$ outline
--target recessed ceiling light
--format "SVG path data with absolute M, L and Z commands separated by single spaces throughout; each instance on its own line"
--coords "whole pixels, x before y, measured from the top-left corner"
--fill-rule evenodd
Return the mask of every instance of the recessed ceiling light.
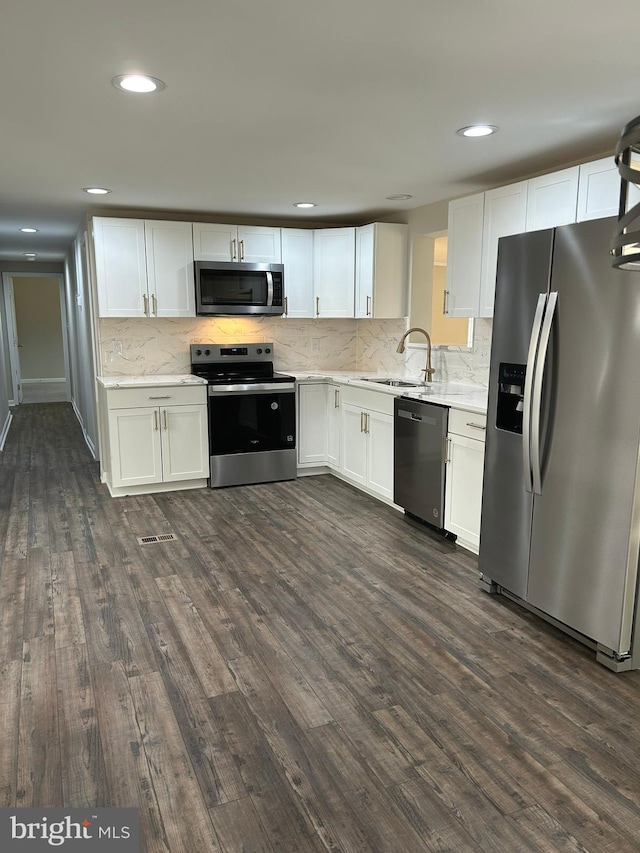
M 494 134 L 498 131 L 498 127 L 490 125 L 474 125 L 465 127 L 458 129 L 456 134 L 467 137 L 482 137 Z
M 385 197 L 386 199 L 396 201 L 404 200 L 408 200 L 412 198 L 412 195 L 408 194 L 393 194 Z
M 318 205 L 316 203 L 308 202 L 301 202 L 297 203 L 294 203 L 294 207 L 302 209 L 314 208 L 314 207 Z
M 107 188 L 95 187 L 87 187 L 83 188 L 86 193 L 100 195 L 107 194 L 113 191 Z
M 156 78 L 144 75 L 131 74 L 117 76 L 112 80 L 112 84 L 117 88 L 124 91 L 138 93 L 150 93 L 159 91 L 165 87 L 164 82 Z
M 24 233 L 37 233 L 39 229 L 34 228 L 30 227 L 22 227 L 24 228 L 20 228 L 20 231 Z

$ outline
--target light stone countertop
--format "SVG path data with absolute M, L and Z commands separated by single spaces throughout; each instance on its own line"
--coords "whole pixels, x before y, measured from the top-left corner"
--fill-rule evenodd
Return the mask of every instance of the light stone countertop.
M 286 371 L 300 382 L 323 380 L 352 385 L 378 392 L 430 402 L 480 414 L 486 415 L 488 391 L 487 387 L 456 383 L 432 382 L 415 388 L 409 387 L 387 386 L 365 380 L 369 378 L 393 378 L 408 381 L 418 381 L 411 377 L 393 376 L 372 372 L 318 370 L 313 372 Z
M 143 375 L 133 376 L 126 375 L 116 376 L 98 377 L 98 382 L 104 387 L 109 389 L 116 388 L 154 387 L 161 387 L 183 385 L 207 385 L 206 380 L 191 374 L 171 374 L 167 375 L 155 374 L 147 374 Z

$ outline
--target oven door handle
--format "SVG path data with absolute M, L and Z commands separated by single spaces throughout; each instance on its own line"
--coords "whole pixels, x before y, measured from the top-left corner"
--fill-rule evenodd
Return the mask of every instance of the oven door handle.
M 273 394 L 274 392 L 295 394 L 295 384 L 291 383 L 262 383 L 259 385 L 242 384 L 224 385 L 212 385 L 208 387 L 208 397 L 222 397 L 232 395 L 236 396 L 238 395 L 251 396 L 263 394 Z
M 266 271 L 267 287 L 267 300 L 266 305 L 269 307 L 273 306 L 274 292 L 273 275 L 271 271 Z

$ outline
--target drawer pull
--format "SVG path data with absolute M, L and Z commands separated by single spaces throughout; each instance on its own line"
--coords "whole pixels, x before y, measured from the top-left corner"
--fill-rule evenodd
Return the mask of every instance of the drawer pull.
M 467 421 L 466 426 L 476 429 L 484 431 L 486 431 L 486 425 L 479 424 L 472 422 L 468 422 Z
M 171 395 L 149 395 L 148 399 L 152 400 L 171 399 Z

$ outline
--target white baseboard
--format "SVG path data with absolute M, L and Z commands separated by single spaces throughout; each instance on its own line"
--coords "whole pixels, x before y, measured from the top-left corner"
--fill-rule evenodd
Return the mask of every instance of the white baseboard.
M 8 412 L 6 420 L 1 432 L 0 433 L 0 451 L 2 451 L 4 447 L 5 442 L 9 429 L 13 416 L 11 412 Z
M 21 382 L 24 385 L 28 384 L 45 383 L 66 383 L 66 377 L 52 377 L 50 378 L 42 378 L 28 379 L 22 378 Z

